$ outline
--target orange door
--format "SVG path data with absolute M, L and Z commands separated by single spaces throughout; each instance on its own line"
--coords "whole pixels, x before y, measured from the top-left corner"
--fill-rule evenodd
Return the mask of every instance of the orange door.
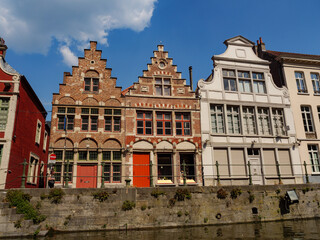
M 148 153 L 133 153 L 133 185 L 137 187 L 150 187 L 150 154 Z
M 76 187 L 79 188 L 96 188 L 97 186 L 97 165 L 78 165 L 77 170 L 77 183 Z

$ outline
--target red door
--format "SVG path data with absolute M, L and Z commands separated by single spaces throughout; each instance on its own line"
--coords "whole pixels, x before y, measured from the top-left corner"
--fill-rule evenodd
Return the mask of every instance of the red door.
M 77 183 L 76 187 L 79 188 L 96 188 L 97 186 L 97 165 L 78 165 L 77 170 Z
M 150 187 L 150 154 L 148 153 L 133 153 L 133 185 L 137 187 Z

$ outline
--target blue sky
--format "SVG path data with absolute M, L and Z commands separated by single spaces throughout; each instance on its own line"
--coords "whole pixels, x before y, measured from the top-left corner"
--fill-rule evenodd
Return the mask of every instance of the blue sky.
M 86 0 L 53 0 L 49 1 L 39 0 L 0 0 L 0 36 L 4 38 L 8 47 L 6 59 L 9 64 L 26 77 L 49 113 L 47 120 L 50 120 L 52 94 L 59 91 L 59 85 L 63 80 L 63 72 L 72 72 L 71 66 L 77 57 L 83 56 L 83 49 L 88 46 L 89 40 L 98 41 L 98 49 L 102 49 L 102 56 L 107 59 L 107 67 L 112 68 L 112 76 L 117 78 L 117 85 L 124 89 L 136 81 L 150 62 L 150 58 L 160 42 L 163 44 L 184 78 L 189 82 L 188 69 L 189 65 L 193 67 L 193 78 L 195 82 L 202 78 L 206 78 L 212 70 L 212 55 L 224 53 L 225 47 L 223 41 L 234 36 L 241 35 L 254 42 L 261 36 L 268 50 L 285 51 L 320 55 L 319 43 L 320 39 L 320 19 L 319 15 L 320 1 L 273 0 L 267 1 L 235 0 L 224 1 L 206 0 L 91 0 L 89 5 Z

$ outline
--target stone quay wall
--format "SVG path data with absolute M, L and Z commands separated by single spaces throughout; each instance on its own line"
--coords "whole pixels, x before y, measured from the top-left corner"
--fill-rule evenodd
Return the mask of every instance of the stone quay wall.
M 38 232 L 51 229 L 57 231 L 82 231 L 117 230 L 195 226 L 222 224 L 243 223 L 266 221 L 276 221 L 283 220 L 316 218 L 320 216 L 320 184 L 303 184 L 299 185 L 250 186 L 196 187 L 164 188 L 142 188 L 88 189 L 62 189 L 65 193 L 60 204 L 51 203 L 51 200 L 43 197 L 49 194 L 50 189 L 22 189 L 26 193 L 32 195 L 31 203 L 38 208 L 41 213 L 48 218 L 36 228 Z M 295 190 L 299 198 L 299 203 L 286 204 L 284 196 L 288 190 Z M 101 191 L 108 191 L 108 199 L 102 202 L 93 198 L 93 194 Z M 124 210 L 123 205 L 126 200 L 135 205 L 131 210 Z M 181 200 L 182 194 L 176 194 L 182 190 L 187 192 L 190 199 Z M 2 214 L 2 222 L 11 220 Z M 221 199 L 222 195 L 226 195 L 226 199 Z M 7 236 L 3 232 L 0 237 Z

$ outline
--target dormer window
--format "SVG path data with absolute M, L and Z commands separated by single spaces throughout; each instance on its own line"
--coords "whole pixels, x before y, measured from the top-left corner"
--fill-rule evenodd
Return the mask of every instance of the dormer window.
M 87 92 L 98 92 L 99 88 L 99 79 L 97 78 L 85 78 L 84 81 L 85 87 L 84 85 L 84 90 Z
M 156 79 L 155 77 L 155 93 L 156 95 L 165 96 L 171 96 L 171 85 L 170 78 L 161 78 L 157 77 Z

